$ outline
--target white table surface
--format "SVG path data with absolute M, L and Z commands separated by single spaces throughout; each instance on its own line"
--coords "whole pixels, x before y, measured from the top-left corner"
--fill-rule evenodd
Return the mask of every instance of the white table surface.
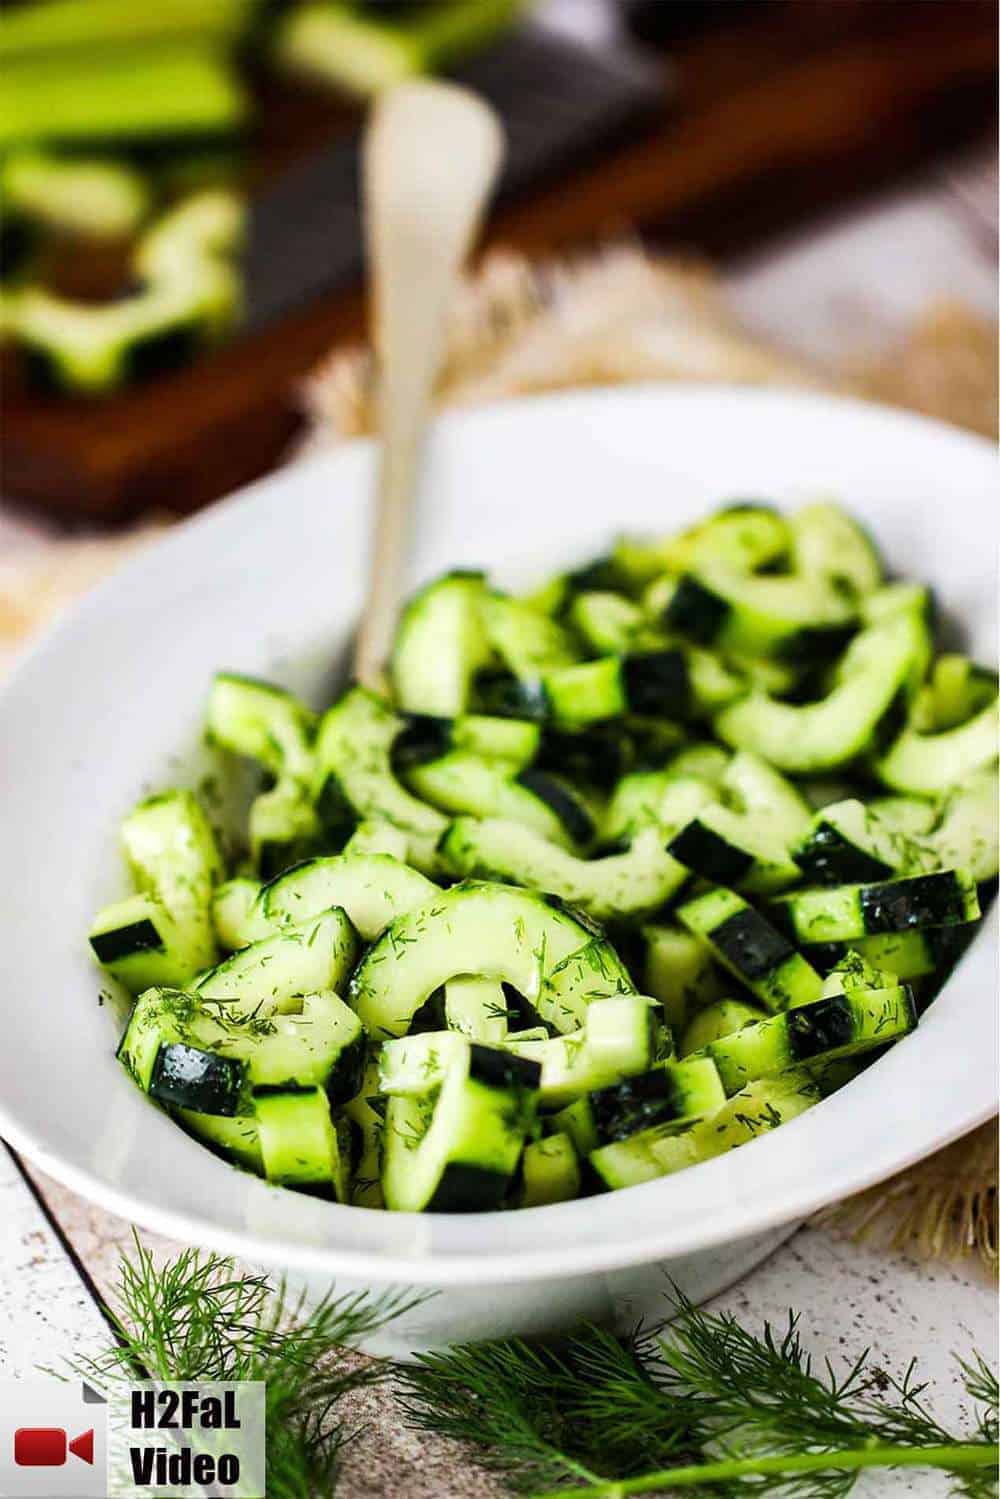
M 987 151 L 952 171 L 938 171 L 908 191 L 779 246 L 733 270 L 728 282 L 736 305 L 750 325 L 823 360 L 877 346 L 895 334 L 934 296 L 960 297 L 990 316 L 996 312 L 995 157 Z M 804 1227 L 749 1278 L 716 1300 L 751 1327 L 783 1319 L 790 1305 L 802 1312 L 805 1343 L 821 1357 L 828 1353 L 851 1359 L 870 1345 L 880 1364 L 900 1374 L 915 1353 L 930 1384 L 928 1399 L 944 1424 L 961 1417 L 962 1395 L 951 1354 L 976 1348 L 997 1359 L 996 1294 L 992 1280 L 972 1261 L 950 1266 L 917 1264 L 904 1256 L 856 1247 L 825 1231 Z M 71 1355 L 94 1351 L 110 1336 L 94 1299 L 113 1285 L 118 1255 L 131 1229 L 37 1175 L 44 1210 L 15 1160 L 0 1145 L 0 1376 L 28 1377 L 40 1366 L 57 1367 Z M 357 1396 L 356 1411 L 370 1423 L 365 1439 L 348 1450 L 340 1499 L 470 1499 L 500 1492 L 492 1481 L 473 1473 L 447 1446 L 404 1430 L 387 1392 Z M 856 1492 L 871 1495 L 943 1495 L 948 1486 L 932 1474 L 868 1475 Z M 0 547 L 46 545 L 46 528 L 0 509 Z

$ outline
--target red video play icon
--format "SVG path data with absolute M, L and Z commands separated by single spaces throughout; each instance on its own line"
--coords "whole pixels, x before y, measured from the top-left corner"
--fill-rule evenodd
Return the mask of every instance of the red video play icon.
M 14 1434 L 14 1461 L 16 1465 L 28 1467 L 53 1467 L 62 1466 L 66 1463 L 68 1452 L 90 1465 L 94 1463 L 94 1432 L 92 1428 L 69 1441 L 65 1428 L 40 1428 L 18 1428 Z

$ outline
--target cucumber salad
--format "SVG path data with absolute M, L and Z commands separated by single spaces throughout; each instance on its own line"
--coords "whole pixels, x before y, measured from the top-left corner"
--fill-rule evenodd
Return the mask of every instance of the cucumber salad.
M 214 826 L 211 805 L 186 788 L 142 800 L 120 828 L 135 892 L 98 913 L 88 937 L 95 958 L 131 999 L 117 1055 L 134 1083 L 212 1151 L 270 1181 L 362 1207 L 458 1213 L 539 1206 L 662 1177 L 745 1145 L 818 1104 L 911 1031 L 973 933 L 997 873 L 997 676 L 961 655 L 936 650 L 932 596 L 921 582 L 888 579 L 871 540 L 843 509 L 819 502 L 785 515 L 760 502 L 723 507 L 692 528 L 655 539 L 619 538 L 610 553 L 521 597 L 498 591 L 481 572 L 451 572 L 425 586 L 403 610 L 382 695 L 352 685 L 321 715 L 279 686 L 221 671 L 208 691 L 205 734 L 232 778 L 256 762 L 258 782 L 237 839 Z

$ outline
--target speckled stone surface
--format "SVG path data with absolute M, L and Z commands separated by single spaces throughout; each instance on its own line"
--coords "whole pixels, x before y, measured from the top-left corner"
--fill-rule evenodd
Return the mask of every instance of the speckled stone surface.
M 746 1279 L 715 1300 L 713 1307 L 731 1311 L 751 1330 L 768 1320 L 782 1325 L 792 1305 L 800 1312 L 803 1341 L 820 1361 L 827 1355 L 850 1362 L 869 1345 L 889 1372 L 901 1374 L 914 1353 L 929 1384 L 927 1400 L 943 1424 L 960 1426 L 964 1417 L 963 1394 L 952 1355 L 978 1348 L 997 1361 L 996 1289 L 989 1276 L 972 1262 L 940 1266 L 921 1265 L 903 1256 L 860 1247 L 806 1226 Z M 9 1346 L 0 1345 L 0 1364 L 27 1372 L 37 1362 L 53 1362 L 93 1344 L 103 1333 L 89 1298 L 20 1179 L 5 1180 L 0 1159 L 0 1208 L 7 1205 L 0 1242 L 0 1322 Z M 364 1430 L 345 1450 L 337 1499 L 493 1499 L 504 1491 L 494 1479 L 473 1467 L 465 1451 L 407 1428 L 389 1386 L 354 1393 L 345 1412 L 349 1424 Z M 99 1210 L 37 1172 L 39 1188 L 102 1295 L 113 1296 L 119 1253 L 131 1240 L 131 1226 Z M 928 1499 L 948 1493 L 947 1484 L 934 1473 L 869 1474 L 854 1492 L 869 1499 L 907 1495 Z M 143 1240 L 160 1253 L 177 1247 L 146 1234 Z

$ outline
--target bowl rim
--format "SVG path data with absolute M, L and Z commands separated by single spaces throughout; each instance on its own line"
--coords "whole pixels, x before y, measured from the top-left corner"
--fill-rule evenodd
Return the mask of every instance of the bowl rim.
M 514 1283 L 618 1270 L 704 1249 L 785 1225 L 847 1195 L 861 1192 L 952 1142 L 996 1113 L 996 1097 L 979 1086 L 956 1096 L 953 1112 L 932 1136 L 893 1150 L 873 1148 L 832 1160 L 821 1155 L 824 1173 L 809 1180 L 801 1168 L 815 1137 L 826 1138 L 863 1102 L 857 1088 L 876 1073 L 889 1085 L 889 1072 L 929 1070 L 917 1062 L 933 1044 L 921 1039 L 930 1028 L 926 1022 L 844 1091 L 755 1144 L 756 1176 L 780 1173 L 782 1160 L 797 1161 L 800 1169 L 771 1185 L 767 1202 L 743 1222 L 721 1212 L 707 1222 L 671 1223 L 666 1195 L 680 1178 L 663 1178 L 629 1189 L 628 1198 L 648 1205 L 643 1232 L 627 1241 L 572 1243 L 572 1231 L 598 1203 L 614 1205 L 619 1193 L 534 1209 L 514 1216 L 538 1224 L 535 1248 L 396 1254 L 350 1248 L 350 1224 L 359 1218 L 426 1221 L 426 1214 L 381 1214 L 370 1210 L 327 1203 L 331 1242 L 314 1243 L 218 1224 L 121 1189 L 92 1170 L 66 1160 L 14 1117 L 0 1096 L 0 1136 L 44 1172 L 99 1206 L 147 1229 L 256 1262 L 327 1275 L 341 1274 L 379 1283 L 471 1285 L 485 1281 Z M 785 410 L 835 411 L 902 433 L 913 430 L 995 462 L 997 452 L 987 439 L 915 413 L 834 394 L 790 388 L 676 382 L 603 387 L 548 393 L 443 414 L 439 429 L 516 419 L 519 412 L 558 405 L 587 406 L 612 400 L 627 404 L 695 401 L 720 406 L 735 400 Z M 371 450 L 372 439 L 361 438 L 268 475 L 177 526 L 131 558 L 38 635 L 18 659 L 0 694 L 0 714 L 12 688 L 89 610 L 98 610 L 144 558 L 174 546 L 187 547 L 189 538 L 275 488 L 295 482 L 305 468 L 328 468 L 347 452 Z M 726 1187 L 727 1157 L 701 1164 L 702 1197 Z M 438 1215 L 436 1222 L 481 1226 L 486 1240 L 498 1214 Z M 996 919 L 987 919 L 960 964 L 995 944 Z M 264 1193 L 289 1195 L 285 1190 L 251 1179 Z M 195 1144 L 207 1162 L 216 1159 Z M 338 1222 L 347 1230 L 333 1239 Z

